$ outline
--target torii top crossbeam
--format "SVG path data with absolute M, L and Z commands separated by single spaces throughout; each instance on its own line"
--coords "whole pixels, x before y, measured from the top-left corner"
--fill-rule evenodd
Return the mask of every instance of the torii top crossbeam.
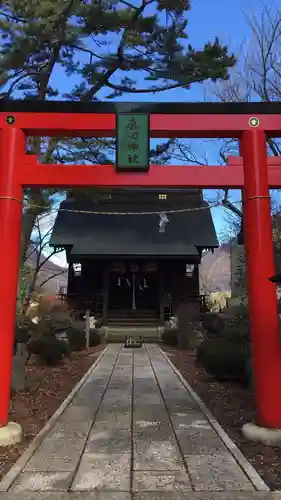
M 25 135 L 40 136 L 81 136 L 113 137 L 116 133 L 116 115 L 120 113 L 146 113 L 150 115 L 150 138 L 169 138 L 228 137 L 240 139 L 244 131 L 257 129 L 264 131 L 265 137 L 281 136 L 281 103 L 147 103 L 97 102 L 90 103 L 59 101 L 44 101 L 46 102 L 1 99 L 0 104 L 0 129 L 7 126 L 7 120 L 14 121 L 14 126 L 23 131 Z M 244 176 L 242 159 L 231 157 L 227 169 L 220 166 L 187 166 L 172 165 L 166 166 L 152 165 L 146 175 L 135 173 L 117 173 L 111 165 L 94 166 L 79 165 L 79 175 L 77 175 L 77 165 L 68 166 L 67 177 L 65 175 L 65 165 L 56 165 L 56 170 L 49 165 L 38 165 L 36 157 L 28 155 L 21 159 L 26 167 L 18 172 L 18 179 L 21 185 L 33 187 L 42 185 L 51 187 L 92 186 L 148 187 L 153 186 L 163 187 L 218 188 L 226 188 L 241 189 L 244 184 Z M 281 188 L 281 161 L 277 158 L 268 158 L 268 179 L 270 188 Z
M 260 127 L 265 131 L 266 135 L 273 137 L 281 135 L 281 103 L 184 103 L 180 102 L 158 103 L 96 102 L 89 103 L 61 101 L 48 101 L 8 100 L 2 99 L 0 103 L 0 111 L 1 115 L 0 128 L 4 122 L 6 114 L 11 114 L 16 117 L 18 126 L 29 135 L 40 136 L 71 136 L 75 135 L 113 137 L 116 129 L 116 113 L 146 113 L 150 115 L 150 134 L 152 138 L 175 137 L 181 138 L 212 137 L 240 137 L 241 133 L 249 128 L 249 119 L 258 118 Z M 65 113 L 69 115 L 66 120 Z

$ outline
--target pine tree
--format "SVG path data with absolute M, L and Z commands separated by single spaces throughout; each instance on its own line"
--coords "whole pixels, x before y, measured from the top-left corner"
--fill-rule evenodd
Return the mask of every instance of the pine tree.
M 187 18 L 190 8 L 189 0 L 9 0 L 2 0 L 0 11 L 0 84 L 3 97 L 43 100 L 58 98 L 84 102 L 119 97 L 127 93 L 141 96 L 146 93 L 157 93 L 178 88 L 189 89 L 192 83 L 228 78 L 228 69 L 235 64 L 234 56 L 228 54 L 227 46 L 222 46 L 217 38 L 198 51 L 188 43 Z M 43 162 L 63 162 L 80 161 L 85 158 L 94 163 L 108 163 L 110 159 L 109 149 L 114 147 L 114 141 L 81 138 L 62 140 L 39 140 L 31 139 L 30 146 L 33 152 L 40 154 Z M 23 240 L 26 249 L 36 216 L 50 206 L 48 190 L 40 191 L 31 189 L 26 192 L 29 201 L 44 205 L 44 209 L 27 209 L 25 218 Z M 165 159 L 169 143 L 151 152 L 151 156 L 157 161 Z
M 188 89 L 192 83 L 204 81 L 209 78 L 213 80 L 228 78 L 227 70 L 235 63 L 234 55 L 228 55 L 227 47 L 220 45 L 218 38 L 212 43 L 207 43 L 202 50 L 195 50 L 187 41 L 187 24 L 186 15 L 190 8 L 188 0 L 144 0 L 137 6 L 135 1 L 131 2 L 114 0 L 85 1 L 69 0 L 16 0 L 2 3 L 0 28 L 2 41 L 1 56 L 1 83 L 11 82 L 7 92 L 22 91 L 27 98 L 41 99 L 63 95 L 63 89 L 54 88 L 50 82 L 54 69 L 60 67 L 67 77 L 77 76 L 79 81 L 67 95 L 70 99 L 87 101 L 100 98 L 100 91 L 105 89 L 107 98 L 119 96 L 126 92 L 139 94 L 160 92 L 180 87 Z M 139 78 L 143 79 L 143 84 L 136 83 Z

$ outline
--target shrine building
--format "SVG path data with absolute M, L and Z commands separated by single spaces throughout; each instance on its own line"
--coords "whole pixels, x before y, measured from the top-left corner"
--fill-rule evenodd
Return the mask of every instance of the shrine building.
M 180 303 L 184 302 L 199 301 L 199 268 L 203 251 L 212 250 L 219 246 L 209 206 L 203 199 L 202 191 L 198 189 L 166 189 L 168 190 L 131 188 L 101 192 L 93 201 L 86 201 L 73 194 L 61 203 L 54 225 L 50 241 L 52 247 L 65 250 L 67 261 L 69 265 L 67 299 L 72 309 L 81 310 L 89 309 L 107 325 L 121 319 L 131 318 L 138 322 L 146 320 L 161 325 L 171 314 L 175 314 Z

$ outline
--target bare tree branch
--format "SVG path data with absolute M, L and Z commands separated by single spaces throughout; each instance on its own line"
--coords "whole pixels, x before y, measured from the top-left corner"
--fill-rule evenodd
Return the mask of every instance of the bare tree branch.
M 249 102 L 258 99 L 263 102 L 275 102 L 281 100 L 281 62 L 280 58 L 281 54 L 281 10 L 277 7 L 264 5 L 263 11 L 259 19 L 253 11 L 249 16 L 245 16 L 247 22 L 252 36 L 247 46 L 246 41 L 238 50 L 241 56 L 237 66 L 232 72 L 228 81 L 213 84 L 210 88 L 211 93 L 218 99 L 224 102 Z M 281 147 L 279 139 L 268 138 L 267 142 L 270 154 L 278 157 L 281 153 Z
M 39 285 L 39 288 L 41 288 L 48 282 L 52 279 L 66 273 L 67 272 L 67 268 L 64 269 L 56 273 L 42 281 Z

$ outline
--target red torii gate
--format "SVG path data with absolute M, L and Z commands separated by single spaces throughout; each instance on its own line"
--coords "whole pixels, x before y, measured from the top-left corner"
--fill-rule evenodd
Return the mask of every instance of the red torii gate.
M 257 406 L 260 425 L 270 428 L 281 428 L 281 345 L 277 309 L 276 286 L 267 279 L 275 274 L 269 188 L 281 188 L 281 159 L 267 157 L 266 138 L 281 135 L 281 106 L 275 103 L 203 104 L 189 103 L 92 103 L 88 104 L 60 102 L 2 101 L 0 111 L 0 210 L 1 232 L 0 258 L 3 285 L 0 290 L 1 317 L 0 374 L 0 427 L 5 427 L 8 422 L 9 403 L 18 275 L 23 193 L 23 187 L 52 187 L 95 186 L 128 187 L 132 186 L 151 187 L 230 188 L 243 189 L 244 232 L 247 267 L 249 307 L 254 375 Z M 150 136 L 156 138 L 230 137 L 240 139 L 242 158 L 230 157 L 228 166 L 151 166 L 147 173 L 117 173 L 112 165 L 93 166 L 77 165 L 43 165 L 38 163 L 36 157 L 26 154 L 26 136 L 47 136 L 51 137 L 82 136 L 114 137 L 116 128 L 116 116 L 118 112 L 150 113 Z

